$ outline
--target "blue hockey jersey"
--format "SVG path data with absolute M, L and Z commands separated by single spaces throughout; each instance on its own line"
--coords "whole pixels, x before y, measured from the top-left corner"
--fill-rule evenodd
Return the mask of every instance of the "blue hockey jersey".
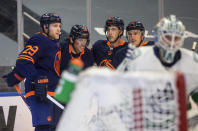
M 72 48 L 69 40 L 68 41 L 67 39 L 65 43 L 61 43 L 61 57 L 62 55 L 61 60 L 61 72 L 64 72 L 62 71 L 68 68 L 68 65 L 71 59 L 76 58 L 81 59 L 84 64 L 83 70 L 84 69 L 85 69 L 93 65 L 94 63 L 94 59 L 91 51 L 86 47 L 85 47 L 84 51 L 79 54 L 72 54 L 71 49 Z
M 37 33 L 31 37 L 25 45 L 24 49 L 19 55 L 16 62 L 16 69 L 26 78 L 25 85 L 26 98 L 35 94 L 34 89 L 31 84 L 31 82 L 35 80 L 38 76 L 47 76 L 48 80 L 49 80 L 48 87 L 48 94 L 52 96 L 54 95 L 54 91 L 58 82 L 60 74 L 60 64 L 61 54 L 60 47 L 58 41 L 59 40 L 52 40 L 47 37 L 46 34 L 42 33 Z
M 98 66 L 105 66 L 111 69 L 115 69 L 113 62 L 115 55 L 118 50 L 122 48 L 127 47 L 128 43 L 123 40 L 121 40 L 121 42 L 117 47 L 111 48 L 111 45 L 109 41 L 105 40 L 98 40 L 98 42 L 97 40 L 93 46 L 92 51 L 94 56 L 95 62 L 96 62 Z

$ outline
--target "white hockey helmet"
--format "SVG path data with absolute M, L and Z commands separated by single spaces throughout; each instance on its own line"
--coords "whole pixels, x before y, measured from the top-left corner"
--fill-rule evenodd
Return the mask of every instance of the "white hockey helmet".
M 172 63 L 174 60 L 175 55 L 177 51 L 178 51 L 180 47 L 182 47 L 184 41 L 184 37 L 185 27 L 181 21 L 177 19 L 175 15 L 170 15 L 170 16 L 166 18 L 167 17 L 162 18 L 156 26 L 156 34 L 155 39 L 156 37 L 156 42 L 160 49 L 160 56 L 163 61 L 167 63 Z

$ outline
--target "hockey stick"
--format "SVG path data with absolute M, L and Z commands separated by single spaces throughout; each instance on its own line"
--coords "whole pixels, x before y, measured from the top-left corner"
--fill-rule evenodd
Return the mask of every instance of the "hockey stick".
M 22 92 L 18 85 L 16 85 L 18 84 L 14 85 L 14 87 L 19 95 L 20 95 L 22 99 L 26 105 L 29 109 L 30 110 L 31 110 L 26 99 L 22 93 Z
M 29 109 L 30 109 L 30 108 L 26 99 L 23 95 L 21 90 L 18 85 L 14 85 L 14 87 L 19 95 L 20 95 L 23 100 Z M 62 105 L 57 101 L 53 98 L 51 96 L 47 95 L 47 98 L 60 108 L 63 110 L 64 110 L 64 106 Z
M 54 98 L 47 94 L 47 98 L 57 106 L 61 109 L 64 110 L 64 106 L 61 104 L 56 100 Z

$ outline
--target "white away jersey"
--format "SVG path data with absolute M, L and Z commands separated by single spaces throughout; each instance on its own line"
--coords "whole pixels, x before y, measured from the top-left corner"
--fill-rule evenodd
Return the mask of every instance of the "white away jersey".
M 191 51 L 183 48 L 180 49 L 181 53 L 181 57 L 179 61 L 177 61 L 174 65 L 169 68 L 162 65 L 162 64 L 155 54 L 154 53 L 153 47 L 142 47 L 136 49 L 135 58 L 132 60 L 128 60 L 128 63 L 124 66 L 126 66 L 125 69 L 127 69 L 129 71 L 153 71 L 177 71 L 184 73 L 185 79 L 186 79 L 187 89 L 187 93 L 189 94 L 194 88 L 198 87 L 198 79 L 197 81 L 198 75 L 198 62 L 196 62 L 194 52 Z

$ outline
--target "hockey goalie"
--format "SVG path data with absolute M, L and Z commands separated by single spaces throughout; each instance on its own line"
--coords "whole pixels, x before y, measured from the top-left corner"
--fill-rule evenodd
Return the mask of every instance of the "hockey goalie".
M 189 50 L 184 48 L 182 48 L 184 41 L 186 37 L 185 32 L 185 27 L 183 23 L 174 15 L 170 15 L 161 19 L 156 26 L 155 33 L 155 46 L 151 47 L 137 48 L 136 49 L 129 46 L 128 53 L 127 51 L 127 56 L 119 66 L 117 70 L 125 72 L 128 71 L 165 71 L 179 71 L 183 73 L 186 81 L 186 91 L 188 103 L 188 110 L 188 123 L 189 129 L 194 131 L 198 131 L 198 110 L 197 106 L 198 102 L 198 80 L 197 82 L 198 74 L 198 54 L 194 51 Z M 197 129 L 195 129 L 196 127 L 197 125 Z
M 67 108 L 64 112 L 57 129 L 57 131 L 146 131 L 181 131 L 186 131 L 186 113 L 185 82 L 183 76 L 179 73 L 163 71 L 154 71 L 132 72 L 125 72 L 127 73 L 112 71 L 108 69 L 98 68 L 95 67 L 81 73 L 74 91 L 71 96 L 71 100 L 68 104 Z

